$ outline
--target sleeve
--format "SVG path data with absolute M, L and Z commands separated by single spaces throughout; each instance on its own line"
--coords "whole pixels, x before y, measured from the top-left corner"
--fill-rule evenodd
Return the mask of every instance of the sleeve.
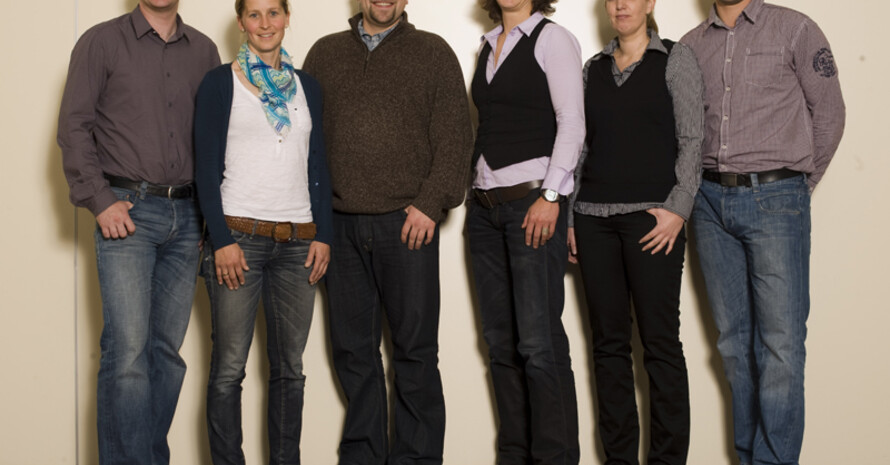
M 194 123 L 195 159 L 195 180 L 200 208 L 204 217 L 211 244 L 215 251 L 235 242 L 230 233 L 224 217 L 220 189 L 224 168 L 225 145 L 227 134 L 226 120 L 230 112 L 231 101 L 222 90 L 224 85 L 220 68 L 216 68 L 205 76 L 197 92 Z
M 57 141 L 62 153 L 64 172 L 69 185 L 69 198 L 74 205 L 87 208 L 96 216 L 117 201 L 117 197 L 109 187 L 100 164 L 94 134 L 97 118 L 97 107 L 107 82 L 107 61 L 111 58 L 94 29 L 86 32 L 76 44 L 71 56 L 67 78 L 59 113 Z
M 453 50 L 439 37 L 438 52 L 430 56 L 431 71 L 430 76 L 436 79 L 435 90 L 430 110 L 429 141 L 432 160 L 430 171 L 423 183 L 419 193 L 412 203 L 418 209 L 436 222 L 442 221 L 446 210 L 460 205 L 464 200 L 470 176 L 470 164 L 473 148 L 473 137 L 468 104 L 467 92 L 460 65 Z
M 585 135 L 585 139 L 582 143 L 582 147 L 578 159 L 577 163 L 573 171 L 573 188 L 571 193 L 568 197 L 567 221 L 568 227 L 574 227 L 574 205 L 581 186 L 580 181 L 585 161 L 588 155 L 588 148 Z M 591 57 L 584 65 L 582 73 L 582 82 L 583 92 L 586 92 L 589 70 L 594 60 Z M 582 103 L 586 97 L 582 95 Z
M 687 46 L 681 43 L 675 43 L 668 60 L 665 79 L 673 102 L 678 153 L 675 169 L 676 184 L 662 207 L 688 220 L 693 208 L 694 198 L 701 182 L 701 149 L 703 140 L 704 114 L 703 96 L 704 88 L 702 74 L 693 51 Z
M 838 78 L 838 70 L 829 44 L 820 28 L 808 18 L 801 27 L 792 45 L 795 69 L 807 106 L 812 118 L 812 127 L 815 171 L 808 176 L 809 187 L 811 191 L 821 179 L 825 172 L 839 145 L 845 127 L 845 107 Z
M 540 56 L 539 60 L 546 75 L 557 122 L 557 132 L 547 171 L 541 187 L 558 191 L 561 195 L 567 195 L 573 192 L 574 172 L 585 136 L 584 93 L 582 74 L 581 47 L 576 38 L 565 28 L 550 24 L 542 32 L 536 47 L 536 56 Z

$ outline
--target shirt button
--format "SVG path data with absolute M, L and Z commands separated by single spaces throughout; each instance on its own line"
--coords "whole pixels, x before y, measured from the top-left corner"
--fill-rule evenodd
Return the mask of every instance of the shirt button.
M 279 143 L 282 143 L 283 140 L 280 138 L 278 140 Z
M 727 58 L 725 61 L 728 63 L 731 63 L 732 61 L 732 59 L 731 58 Z
M 726 150 L 727 148 L 727 144 L 726 146 L 725 144 L 721 146 L 721 148 L 722 150 Z
M 173 138 L 174 137 L 174 133 L 172 132 L 170 132 L 170 138 Z
M 723 118 L 724 121 L 726 121 L 730 118 L 726 115 L 724 115 Z
M 172 108 L 173 105 L 172 102 L 168 102 L 168 107 Z
M 171 73 L 169 72 L 167 72 L 166 75 L 167 77 L 171 77 Z
M 726 92 L 730 92 L 731 91 L 731 87 L 727 86 L 725 89 Z

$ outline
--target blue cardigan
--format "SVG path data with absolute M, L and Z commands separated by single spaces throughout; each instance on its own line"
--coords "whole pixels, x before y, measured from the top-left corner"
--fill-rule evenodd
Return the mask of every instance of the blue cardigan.
M 207 72 L 197 92 L 194 125 L 196 160 L 196 172 L 195 179 L 200 207 L 204 216 L 212 249 L 217 250 L 235 242 L 225 221 L 220 191 L 224 170 L 228 128 L 233 97 L 234 81 L 231 64 L 225 64 Z M 322 127 L 322 96 L 320 86 L 316 80 L 304 72 L 296 70 L 306 95 L 312 122 L 309 147 L 308 166 L 309 191 L 312 215 L 317 228 L 316 241 L 331 244 L 333 232 L 332 223 L 332 194 Z

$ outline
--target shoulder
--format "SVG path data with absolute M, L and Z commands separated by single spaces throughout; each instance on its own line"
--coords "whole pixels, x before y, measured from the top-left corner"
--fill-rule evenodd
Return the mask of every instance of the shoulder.
M 347 30 L 326 35 L 317 40 L 312 46 L 312 50 L 322 50 L 336 47 L 340 47 L 354 39 L 350 36 L 354 33 L 350 30 Z
M 453 51 L 451 47 L 444 38 L 434 33 L 418 29 L 409 29 L 404 32 L 404 34 L 413 44 L 417 44 L 425 48 L 435 51 L 452 53 Z
M 95 25 L 86 30 L 80 37 L 77 42 L 76 47 L 80 47 L 111 46 L 120 43 L 129 26 L 130 33 L 133 31 L 130 20 L 130 14 L 126 14 L 115 18 L 111 19 Z
M 207 36 L 193 27 L 183 23 L 183 32 L 188 38 L 190 45 L 194 46 L 196 49 L 204 51 L 210 51 L 217 54 L 217 48 L 214 42 Z
M 295 69 L 295 72 L 304 88 L 305 92 L 310 93 L 319 93 L 320 95 L 321 90 L 320 83 L 313 77 L 307 73 L 299 69 Z
M 805 14 L 796 10 L 782 6 L 768 3 L 764 3 L 760 14 L 766 15 L 770 19 L 778 20 L 784 23 L 792 22 L 793 23 L 797 23 L 812 22 L 812 20 Z
M 565 45 L 569 44 L 580 47 L 580 45 L 575 35 L 562 25 L 551 21 L 551 22 L 545 25 L 541 32 L 540 38 L 544 39 L 545 38 L 553 44 Z
M 701 23 L 697 26 L 688 32 L 680 39 L 679 43 L 688 45 L 693 48 L 700 44 L 703 39 L 704 32 L 707 30 L 708 26 L 707 20 Z
M 697 62 L 695 54 L 692 48 L 688 45 L 681 42 L 675 42 L 669 54 L 668 62 L 682 66 L 695 65 L 697 68 Z

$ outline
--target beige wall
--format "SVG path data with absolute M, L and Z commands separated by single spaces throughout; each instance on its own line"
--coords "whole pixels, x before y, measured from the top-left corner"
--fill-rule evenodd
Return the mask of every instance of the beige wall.
M 5 46 L 0 93 L 0 136 L 5 149 L 0 181 L 3 257 L 0 273 L 0 365 L 4 369 L 0 392 L 0 464 L 96 464 L 95 387 L 101 319 L 92 243 L 93 217 L 70 206 L 55 138 L 56 117 L 70 51 L 76 38 L 91 25 L 132 9 L 136 0 L 49 0 L 10 7 L 0 35 Z M 827 0 L 779 0 L 785 5 L 805 11 L 822 26 L 833 45 L 848 108 L 847 133 L 829 172 L 815 194 L 813 206 L 812 298 L 807 379 L 808 425 L 802 462 L 809 464 L 884 464 L 890 459 L 885 437 L 890 430 L 890 405 L 883 396 L 890 379 L 884 335 L 890 323 L 890 305 L 884 293 L 888 275 L 884 264 L 889 261 L 885 205 L 890 198 L 890 158 L 885 147 L 888 94 L 884 81 L 889 72 L 882 32 L 890 9 L 885 2 L 866 0 L 845 4 Z M 484 355 L 469 285 L 463 234 L 463 208 L 453 213 L 442 229 L 442 277 L 441 365 L 448 407 L 447 464 L 493 464 L 495 425 Z M 694 260 L 688 262 L 682 297 L 682 332 L 690 374 L 693 416 L 690 464 L 730 463 L 727 391 L 714 345 L 715 333 L 702 293 L 702 278 Z M 328 362 L 323 301 L 320 297 L 305 359 L 307 379 L 303 442 L 304 463 L 333 464 L 344 407 Z M 203 393 L 209 361 L 209 323 L 206 293 L 200 280 L 192 320 L 183 351 L 189 368 L 170 438 L 174 464 L 209 463 L 204 424 Z M 443 35 L 455 50 L 469 79 L 479 35 L 490 27 L 472 0 L 414 0 L 408 7 L 413 24 Z M 568 296 L 564 319 L 570 334 L 579 401 L 583 465 L 602 463 L 595 445 L 587 323 L 574 272 L 566 278 Z M 292 1 L 294 12 L 286 45 L 299 63 L 313 41 L 325 33 L 343 29 L 356 0 Z M 250 362 L 244 393 L 245 450 L 249 463 L 261 463 L 264 456 L 264 338 L 260 336 Z M 182 17 L 215 39 L 225 60 L 229 60 L 239 41 L 229 0 L 183 0 Z M 608 37 L 599 0 L 563 0 L 554 19 L 577 34 L 586 58 L 596 52 Z M 662 0 L 656 10 L 664 37 L 677 38 L 704 18 L 707 0 Z

